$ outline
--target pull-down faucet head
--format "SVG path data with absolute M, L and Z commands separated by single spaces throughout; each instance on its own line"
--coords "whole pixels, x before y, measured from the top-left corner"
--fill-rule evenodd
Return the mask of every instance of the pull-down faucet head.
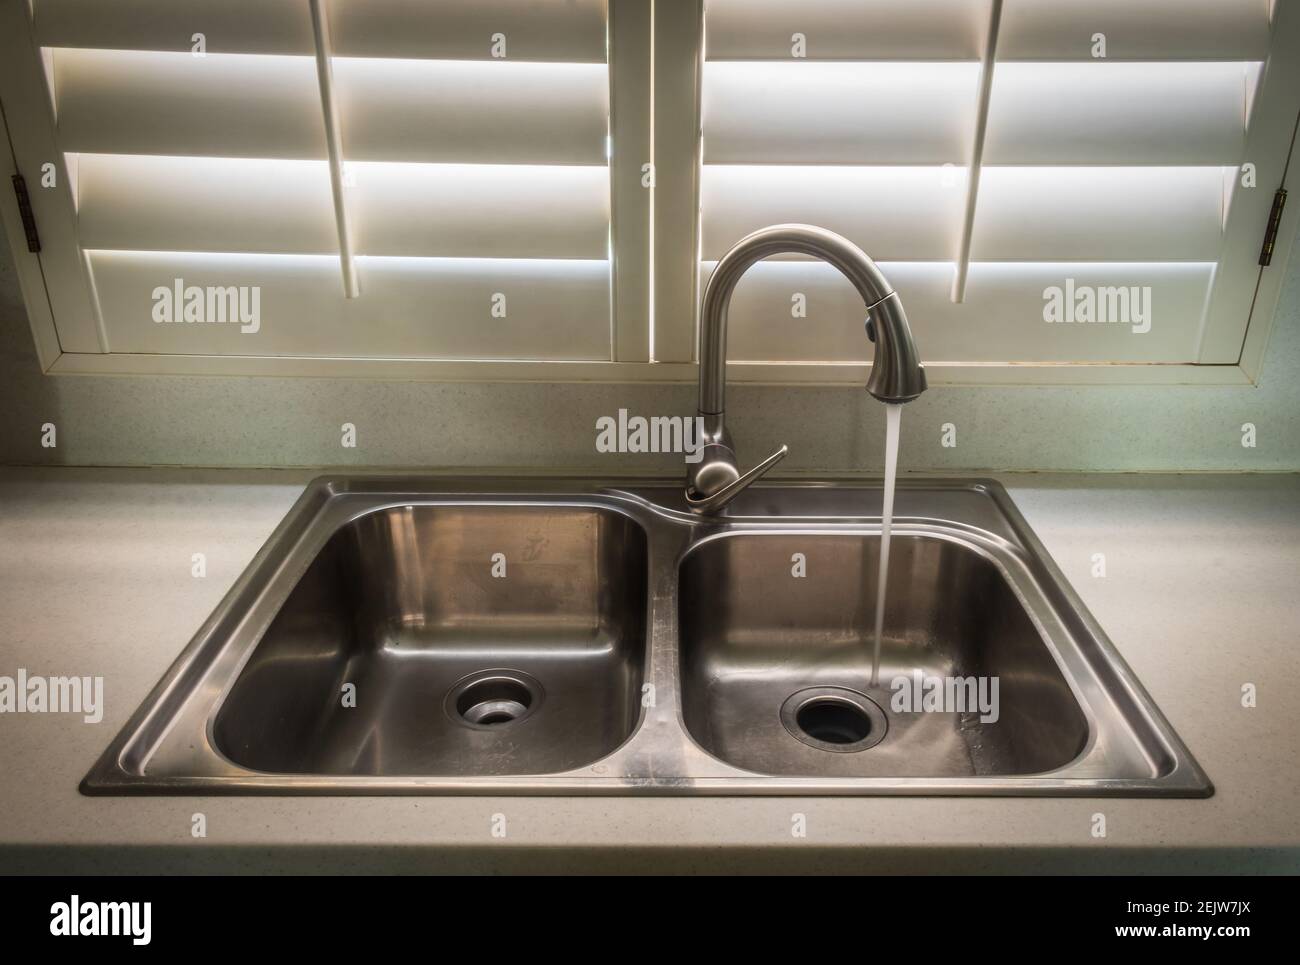
M 809 225 L 785 224 L 760 229 L 743 238 L 724 255 L 713 271 L 703 296 L 700 320 L 699 414 L 705 423 L 703 459 L 688 468 L 686 499 L 692 510 L 701 513 L 716 512 L 779 461 L 787 451 L 785 445 L 745 475 L 740 475 L 725 423 L 725 371 L 727 314 L 731 295 L 742 274 L 755 262 L 776 254 L 794 253 L 812 255 L 836 267 L 858 290 L 868 315 L 867 334 L 877 346 L 866 390 L 882 402 L 898 404 L 917 398 L 928 386 L 901 301 L 871 258 L 853 243 L 833 232 Z

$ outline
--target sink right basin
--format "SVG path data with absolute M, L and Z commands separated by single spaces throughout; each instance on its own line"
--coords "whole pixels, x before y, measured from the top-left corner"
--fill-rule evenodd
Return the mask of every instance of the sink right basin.
M 995 562 L 968 543 L 938 536 L 904 536 L 893 539 L 879 678 L 872 684 L 876 587 L 880 541 L 878 534 L 740 533 L 703 541 L 687 556 L 681 568 L 680 651 L 683 718 L 701 747 L 732 765 L 763 774 L 826 777 L 941 777 L 1034 774 L 1066 766 L 1082 752 L 1089 738 L 1089 722 L 1037 627 Z

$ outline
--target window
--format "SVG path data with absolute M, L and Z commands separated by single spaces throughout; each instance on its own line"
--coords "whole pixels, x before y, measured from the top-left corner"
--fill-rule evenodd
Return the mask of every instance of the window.
M 1276 192 L 1285 182 L 1300 104 L 1300 10 L 1265 0 L 321 0 L 33 0 L 0 4 L 0 104 L 41 247 L 30 252 L 17 196 L 0 191 L 0 202 L 44 366 L 54 372 L 212 372 L 502 379 L 694 380 L 698 297 L 718 256 L 751 229 L 788 220 L 819 224 L 845 234 L 878 261 L 902 295 L 932 382 L 1249 381 L 1258 369 L 1300 205 L 1284 209 L 1270 268 L 1258 263 Z M 738 286 L 730 315 L 729 377 L 749 381 L 862 383 L 871 354 L 854 290 L 828 266 L 794 258 L 756 264 Z
M 607 4 L 599 0 L 539 4 L 524 0 L 366 0 L 129 0 L 34 0 L 29 24 L 19 3 L 4 5 L 15 58 L 0 91 L 40 237 L 39 261 L 61 352 L 76 354 L 609 361 L 612 357 L 611 110 Z
M 1282 184 L 1300 98 L 1295 11 L 1272 23 L 1268 0 L 899 0 L 865 3 L 848 0 L 707 0 L 702 75 L 701 280 L 736 239 L 766 224 L 805 220 L 841 232 L 873 256 L 902 295 L 926 366 L 1019 363 L 1238 363 L 1261 269 L 1257 261 L 1275 190 Z M 862 309 L 853 288 L 830 267 L 807 259 L 756 264 L 737 288 L 731 314 L 729 359 L 739 363 L 848 363 L 855 380 L 872 349 L 853 320 Z

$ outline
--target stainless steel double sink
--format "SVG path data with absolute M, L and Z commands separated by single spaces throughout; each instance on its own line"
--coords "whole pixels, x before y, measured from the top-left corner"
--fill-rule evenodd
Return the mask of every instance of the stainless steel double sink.
M 314 480 L 224 600 L 82 783 L 84 793 L 476 794 L 1097 795 L 1206 796 L 1208 779 L 1061 575 L 1000 485 L 980 480 L 904 481 L 898 489 L 878 684 L 871 681 L 880 529 L 880 486 L 853 480 L 755 485 L 714 519 L 692 515 L 674 482 L 353 477 Z M 996 713 L 972 698 L 995 681 Z M 933 705 L 903 699 L 935 693 Z

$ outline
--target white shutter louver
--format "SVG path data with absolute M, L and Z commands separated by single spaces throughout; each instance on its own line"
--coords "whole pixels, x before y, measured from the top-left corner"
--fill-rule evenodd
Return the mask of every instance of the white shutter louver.
M 611 110 L 604 0 L 541 4 L 525 0 L 325 0 L 332 93 L 338 118 L 343 206 L 361 293 L 347 299 L 309 0 L 34 0 L 33 28 L 47 66 L 57 131 L 76 205 L 77 237 L 86 257 L 109 351 L 132 353 L 477 359 L 608 360 L 611 356 L 610 172 L 607 145 Z M 232 324 L 158 324 L 151 293 L 177 279 L 196 288 L 259 287 L 261 324 L 256 339 Z
M 1240 384 L 1257 378 L 1300 208 L 1277 209 L 1271 272 L 1260 260 L 1265 231 L 1287 178 L 1300 104 L 1300 4 L 1274 0 L 374 0 L 0 0 L 0 93 L 15 173 L 27 187 L 0 202 L 43 369 L 53 372 L 204 372 L 558 380 L 694 380 L 699 293 L 718 257 L 748 231 L 780 221 L 814 222 L 845 234 L 881 263 L 902 294 L 933 384 L 1171 382 Z M 871 353 L 849 283 L 817 263 L 791 257 L 754 266 L 735 291 L 728 353 L 734 380 L 858 384 Z M 182 304 L 159 322 L 159 303 L 199 295 L 199 320 L 238 313 L 244 288 L 258 291 L 261 325 L 191 324 Z
M 701 285 L 722 253 L 747 232 L 777 221 L 809 221 L 843 233 L 876 259 L 901 293 L 926 362 L 1236 362 L 1249 314 L 1253 264 L 1272 192 L 1281 182 L 1285 155 L 1251 136 L 1261 83 L 1284 84 L 1295 75 L 1289 63 L 1263 81 L 1271 30 L 1269 0 L 905 0 L 706 0 L 702 82 Z M 744 362 L 862 362 L 872 350 L 850 319 L 863 314 L 848 283 L 823 265 L 793 259 L 756 264 L 737 288 L 731 316 L 729 359 Z M 1122 324 L 1052 324 L 1045 321 L 1049 290 L 1094 291 L 1118 315 L 1121 287 L 1150 302 L 1149 331 L 1135 302 Z M 980 110 L 981 68 L 991 28 L 996 41 L 963 295 L 954 295 Z M 1242 187 L 1241 165 L 1254 163 L 1257 187 Z M 807 318 L 791 316 L 794 295 L 805 295 Z

